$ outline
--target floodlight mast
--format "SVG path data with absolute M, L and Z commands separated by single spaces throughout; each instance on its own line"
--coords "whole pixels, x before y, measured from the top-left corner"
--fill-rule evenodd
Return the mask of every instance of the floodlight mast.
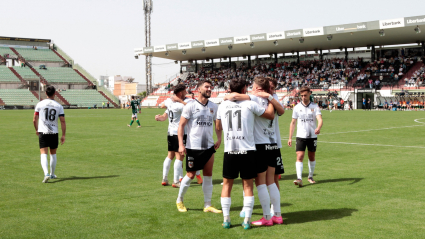
M 150 47 L 151 45 L 151 14 L 153 10 L 153 0 L 143 0 L 143 7 L 145 15 L 145 47 Z M 147 54 L 146 57 L 146 68 L 145 66 L 146 72 L 146 87 L 147 95 L 148 95 L 153 92 L 152 91 L 152 58 L 151 54 Z

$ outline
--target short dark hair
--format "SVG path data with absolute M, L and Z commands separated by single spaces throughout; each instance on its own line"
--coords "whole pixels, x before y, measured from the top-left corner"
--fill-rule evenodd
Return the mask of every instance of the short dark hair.
M 231 92 L 233 92 L 242 93 L 242 89 L 246 86 L 247 81 L 243 79 L 239 79 L 235 78 L 231 80 L 229 85 L 230 87 Z
M 134 96 L 131 96 L 132 99 L 134 99 Z
M 56 91 L 54 86 L 50 85 L 51 86 L 47 86 L 46 91 L 46 95 L 50 97 L 54 96 Z
M 186 89 L 186 86 L 183 84 L 179 84 L 175 86 L 174 89 L 174 94 L 177 94 L 182 91 Z
M 210 83 L 208 84 L 212 85 L 212 82 L 208 80 L 202 80 L 204 81 L 199 81 L 198 85 L 197 83 L 197 88 L 201 87 L 204 83 Z
M 261 76 L 258 76 L 254 78 L 254 83 L 255 83 L 263 89 L 263 90 L 268 92 L 270 88 L 269 82 L 266 78 Z
M 277 87 L 277 80 L 274 78 L 270 77 L 266 77 L 266 78 L 269 82 L 273 83 L 274 86 Z
M 303 92 L 311 92 L 311 89 L 309 87 L 305 86 L 301 87 L 301 88 L 299 92 L 301 94 Z

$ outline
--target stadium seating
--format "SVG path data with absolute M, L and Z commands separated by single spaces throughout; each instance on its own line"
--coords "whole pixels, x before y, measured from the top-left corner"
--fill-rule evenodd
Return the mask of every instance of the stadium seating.
M 6 54 L 15 55 L 17 55 L 8 47 L 0 47 L 0 55 L 3 56 Z
M 60 94 L 72 105 L 76 105 L 79 107 L 93 107 L 96 103 L 97 107 L 101 107 L 103 101 L 106 105 L 107 99 L 102 96 L 98 91 L 94 90 L 67 90 L 65 91 L 61 91 Z
M 37 49 L 37 50 L 30 48 L 15 48 L 20 55 L 25 58 L 26 61 L 35 61 L 54 62 L 63 62 L 63 60 L 57 55 L 52 51 L 49 49 Z
M 25 89 L 0 89 L 0 97 L 6 105 L 36 105 L 39 101 L 35 97 L 29 90 Z
M 45 70 L 39 69 L 36 70 L 49 82 L 52 83 L 76 83 L 80 84 L 83 83 L 87 83 L 87 81 L 85 80 L 77 73 L 71 68 L 63 67 L 50 67 Z
M 35 75 L 33 71 L 28 67 L 26 67 L 14 66 L 13 69 L 24 79 L 34 79 L 38 80 L 40 78 L 36 75 Z
M 157 102 L 159 98 L 159 96 L 149 96 L 145 98 L 142 103 L 142 106 L 152 107 L 157 106 Z
M 8 67 L 4 66 L 0 66 L 0 82 L 13 82 L 20 83 L 20 81 L 13 73 Z

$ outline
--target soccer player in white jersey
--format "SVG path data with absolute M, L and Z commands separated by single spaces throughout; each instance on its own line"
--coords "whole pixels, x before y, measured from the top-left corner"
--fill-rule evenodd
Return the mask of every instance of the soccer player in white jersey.
M 223 211 L 217 209 L 212 206 L 211 202 L 213 186 L 212 181 L 212 176 L 214 160 L 214 154 L 221 144 L 221 131 L 216 130 L 217 140 L 214 144 L 213 135 L 214 124 L 216 120 L 218 105 L 208 100 L 211 96 L 212 85 L 210 81 L 200 81 L 197 88 L 199 92 L 198 97 L 184 106 L 178 130 L 179 148 L 179 152 L 182 156 L 186 153 L 186 170 L 188 174 L 183 178 L 176 203 L 177 209 L 181 212 L 186 212 L 187 210 L 183 203 L 183 199 L 189 187 L 191 182 L 194 178 L 197 170 L 203 170 L 204 177 L 202 187 L 204 195 L 204 212 L 220 213 Z M 186 147 L 183 142 L 184 128 L 187 124 L 187 134 Z
M 225 101 L 218 107 L 217 120 L 217 124 L 218 130 L 224 130 L 224 143 L 225 147 L 224 151 L 223 168 L 223 186 L 221 196 L 221 203 L 224 217 L 223 228 L 230 228 L 230 218 L 231 192 L 234 180 L 240 176 L 242 178 L 244 194 L 244 205 L 245 219 L 242 225 L 245 229 L 250 229 L 252 211 L 254 203 L 253 188 L 253 178 L 257 177 L 254 132 L 254 125 L 255 115 L 263 117 L 269 120 L 273 120 L 274 116 L 274 108 L 270 103 L 267 110 L 256 103 L 252 101 Z M 246 81 L 242 79 L 231 79 L 230 86 L 230 90 L 237 93 L 246 94 Z
M 43 183 L 47 183 L 49 179 L 56 179 L 55 171 L 57 159 L 56 154 L 58 146 L 58 119 L 60 120 L 62 133 L 60 140 L 62 145 L 65 141 L 66 127 L 64 110 L 62 106 L 54 100 L 55 90 L 54 86 L 48 86 L 46 89 L 46 94 L 48 98 L 40 102 L 36 106 L 33 121 L 37 136 L 39 137 L 39 143 L 41 158 L 41 163 L 44 175 Z M 48 166 L 47 153 L 50 147 L 50 173 L 49 175 Z
M 255 180 L 259 198 L 263 211 L 263 218 L 257 221 L 252 222 L 253 225 L 266 226 L 271 226 L 274 224 L 282 224 L 283 220 L 281 216 L 280 203 L 280 193 L 275 180 L 276 174 L 275 176 L 276 168 L 279 168 L 278 173 L 283 171 L 281 167 L 282 163 L 280 155 L 276 152 L 280 151 L 277 144 L 277 134 L 273 125 L 274 120 L 269 120 L 259 117 L 255 117 L 254 132 L 254 136 L 258 157 L 262 159 L 258 161 L 258 174 Z M 252 91 L 254 95 L 249 96 L 245 95 L 241 95 L 233 93 L 225 97 L 225 99 L 234 100 L 248 100 L 250 99 L 258 103 L 264 108 L 268 107 L 269 101 L 274 107 L 276 106 L 277 111 L 282 113 L 283 108 L 279 101 L 267 92 L 270 91 L 270 84 L 267 78 L 261 77 L 255 77 Z M 271 216 L 270 207 L 271 202 L 272 203 L 275 215 Z M 245 218 L 245 212 L 243 209 L 240 216 Z M 261 98 L 263 97 L 267 97 L 267 99 Z
M 302 101 L 294 107 L 289 132 L 288 146 L 292 147 L 292 138 L 295 127 L 297 124 L 296 147 L 296 153 L 297 157 L 296 164 L 297 179 L 293 182 L 300 187 L 304 186 L 302 180 L 303 162 L 306 147 L 307 147 L 309 160 L 308 163 L 309 170 L 308 181 L 311 183 L 315 183 L 313 176 L 316 163 L 315 154 L 317 147 L 317 138 L 323 125 L 323 122 L 320 110 L 317 104 L 310 102 L 311 91 L 309 87 L 302 87 L 299 91 Z M 317 128 L 316 125 L 316 119 L 317 121 Z
M 168 144 L 168 154 L 164 161 L 163 166 L 163 174 L 162 185 L 165 186 L 169 185 L 168 180 L 168 175 L 171 163 L 176 155 L 176 160 L 174 164 L 174 180 L 172 186 L 176 188 L 180 187 L 180 179 L 183 175 L 183 171 L 182 166 L 183 156 L 178 153 L 178 148 L 179 148 L 177 132 L 184 104 L 167 99 L 161 106 L 167 108 L 167 109 L 163 115 L 156 115 L 154 120 L 160 121 L 164 121 L 168 118 L 169 123 L 168 130 L 167 138 Z M 176 97 L 182 100 L 185 98 L 186 92 L 186 87 L 182 84 L 178 84 L 174 89 L 174 93 Z M 184 136 L 184 144 L 186 140 L 186 133 Z

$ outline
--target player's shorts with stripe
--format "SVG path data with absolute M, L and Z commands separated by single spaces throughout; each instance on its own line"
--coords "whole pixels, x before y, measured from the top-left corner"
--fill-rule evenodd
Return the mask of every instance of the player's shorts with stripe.
M 273 150 L 275 154 L 276 162 L 275 171 L 275 175 L 283 174 L 284 172 L 284 168 L 282 160 L 280 148 L 279 148 L 275 150 Z
M 276 159 L 276 152 L 275 152 L 278 148 L 277 144 L 256 144 L 256 157 L 257 173 L 261 173 L 266 171 L 269 166 L 272 167 L 276 167 L 277 164 Z
M 255 161 L 256 159 L 256 152 L 253 150 L 249 151 L 241 151 L 225 152 L 223 162 L 223 178 L 229 179 L 233 179 L 238 178 L 240 173 L 240 178 L 245 179 L 251 179 L 257 177 L 257 170 Z
M 178 152 L 179 147 L 178 136 L 176 135 L 169 135 L 167 136 L 168 146 L 168 151 L 174 152 Z M 183 141 L 184 145 L 186 145 L 186 141 L 187 135 L 184 135 L 183 137 Z
M 296 151 L 305 151 L 306 147 L 310 152 L 316 152 L 317 144 L 317 138 L 298 138 L 297 136 L 296 141 Z
M 39 146 L 40 148 L 44 148 L 49 147 L 50 149 L 54 149 L 58 148 L 58 133 L 50 134 L 48 134 L 40 132 L 39 135 Z
M 137 118 L 137 113 L 132 113 L 132 118 Z
M 186 149 L 187 154 L 186 157 L 186 171 L 193 171 L 202 170 L 211 157 L 216 151 L 215 150 L 213 145 L 212 147 L 206 150 L 202 150 Z

